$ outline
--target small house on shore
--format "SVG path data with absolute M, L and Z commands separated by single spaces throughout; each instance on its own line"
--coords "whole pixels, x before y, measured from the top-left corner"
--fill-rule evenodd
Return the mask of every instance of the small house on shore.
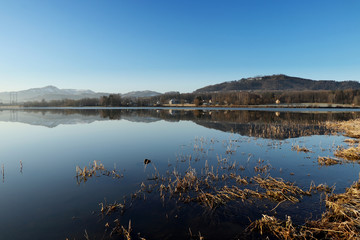
M 178 104 L 178 101 L 176 99 L 173 99 L 169 100 L 169 102 L 170 105 L 174 104 Z

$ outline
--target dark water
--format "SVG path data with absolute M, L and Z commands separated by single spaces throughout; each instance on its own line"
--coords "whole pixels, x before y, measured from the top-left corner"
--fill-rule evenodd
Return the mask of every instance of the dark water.
M 360 112 L 314 112 L 243 110 L 172 110 L 116 109 L 108 110 L 48 109 L 44 110 L 0 110 L 0 130 L 1 134 L 0 155 L 1 174 L 0 193 L 1 212 L 0 217 L 0 239 L 84 239 L 85 229 L 91 239 L 103 239 L 106 223 L 112 224 L 117 217 L 124 226 L 131 218 L 134 240 L 139 232 L 145 239 L 189 239 L 189 227 L 194 235 L 200 232 L 207 239 L 255 239 L 260 236 L 244 231 L 251 221 L 260 218 L 263 213 L 274 215 L 270 210 L 276 203 L 261 201 L 252 203 L 236 201 L 210 212 L 197 203 L 178 203 L 174 200 L 159 201 L 159 192 L 146 193 L 146 200 L 136 198 L 124 214 L 117 213 L 101 217 L 99 202 L 122 202 L 125 197 L 131 200 L 131 194 L 138 190 L 142 182 L 149 183 L 156 169 L 161 174 L 175 170 L 183 172 L 190 166 L 200 173 L 206 162 L 211 166 L 218 166 L 218 159 L 223 159 L 232 164 L 243 167 L 242 175 L 250 177 L 259 174 L 253 169 L 260 164 L 269 166 L 268 174 L 294 183 L 306 191 L 312 181 L 336 186 L 335 192 L 341 192 L 359 177 L 359 164 L 347 164 L 320 168 L 317 162 L 317 156 L 331 156 L 338 145 L 345 145 L 343 135 L 333 135 L 324 125 L 325 121 L 346 120 L 359 117 Z M 282 219 L 287 215 L 291 215 L 294 223 L 302 224 L 307 218 L 317 219 L 324 210 L 321 193 L 310 197 L 305 197 L 295 204 L 285 202 L 276 209 L 276 216 Z M 76 177 L 76 166 L 86 167 L 95 160 L 100 161 L 108 169 L 116 168 L 124 177 L 119 179 L 106 176 L 96 176 L 78 184 Z M 292 146 L 306 146 L 311 153 L 291 151 Z M 152 163 L 144 167 L 144 158 L 152 159 Z

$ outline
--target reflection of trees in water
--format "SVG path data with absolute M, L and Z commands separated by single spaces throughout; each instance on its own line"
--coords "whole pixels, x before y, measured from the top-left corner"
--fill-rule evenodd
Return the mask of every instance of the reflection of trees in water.
M 279 112 L 246 110 L 192 110 L 170 109 L 92 109 L 49 109 L 45 110 L 25 110 L 31 112 L 37 112 L 43 114 L 61 114 L 66 115 L 79 114 L 85 116 L 100 116 L 105 119 L 117 120 L 122 119 L 139 122 L 150 122 L 158 120 L 175 121 L 187 120 L 192 121 L 202 126 L 228 132 L 232 131 L 243 135 L 257 137 L 281 139 L 312 135 L 321 135 L 330 133 L 325 124 L 327 121 L 336 121 L 347 120 L 360 117 L 360 112 Z
M 241 111 L 222 112 L 211 113 L 212 121 L 207 122 L 203 121 L 194 121 L 203 126 L 229 132 L 231 131 L 243 135 L 256 137 L 280 139 L 304 136 L 329 134 L 331 130 L 326 127 L 326 121 L 335 121 L 346 120 L 359 117 L 360 113 L 317 113 L 281 112 Z

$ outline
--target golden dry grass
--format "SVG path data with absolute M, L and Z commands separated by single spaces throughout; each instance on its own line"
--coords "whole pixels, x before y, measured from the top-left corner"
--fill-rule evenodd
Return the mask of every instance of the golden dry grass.
M 360 146 L 356 146 L 358 147 L 352 147 L 345 149 L 347 148 L 339 148 L 335 151 L 334 155 L 341 158 L 352 161 L 360 160 Z
M 107 170 L 101 162 L 94 160 L 92 164 L 89 166 L 88 167 L 86 166 L 83 168 L 78 167 L 80 166 L 76 166 L 76 178 L 78 183 L 83 182 L 81 181 L 85 182 L 90 178 L 94 176 L 101 175 L 111 176 L 114 178 L 122 178 L 123 176 L 122 174 L 118 173 L 116 169 L 110 170 L 112 171 Z
M 267 197 L 273 200 L 280 201 L 288 200 L 294 203 L 299 201 L 299 197 L 303 195 L 309 195 L 310 193 L 304 191 L 298 187 L 293 184 L 295 183 L 285 182 L 283 179 L 279 178 L 274 178 L 270 176 L 268 176 L 264 178 L 259 175 L 251 178 L 254 181 L 259 184 L 262 188 L 266 189 L 266 193 Z
M 327 127 L 341 131 L 345 132 L 345 135 L 349 137 L 356 138 L 360 138 L 360 119 L 351 119 L 353 120 L 334 122 L 329 122 L 327 123 Z
M 318 157 L 318 164 L 322 166 L 329 166 L 339 164 L 344 164 L 342 163 L 344 162 L 339 159 L 332 158 L 328 157 Z
M 303 146 L 304 147 L 301 147 L 298 145 L 294 146 L 293 145 L 291 149 L 294 151 L 301 152 L 305 152 L 306 153 L 311 152 L 309 149 Z
M 294 227 L 289 216 L 284 222 L 272 216 L 265 215 L 260 219 L 252 223 L 247 229 L 259 231 L 262 235 L 268 233 L 275 236 L 280 239 L 341 239 L 345 240 L 350 239 L 360 239 L 360 179 L 353 184 L 350 188 L 346 189 L 345 193 L 339 194 L 332 194 L 331 196 L 327 196 L 326 201 L 327 210 L 326 211 L 319 220 L 307 221 L 305 225 L 296 227 Z

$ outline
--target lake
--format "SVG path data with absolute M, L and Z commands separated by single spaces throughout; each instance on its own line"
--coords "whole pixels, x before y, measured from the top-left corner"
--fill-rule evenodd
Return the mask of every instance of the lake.
M 293 183 L 301 189 L 308 190 L 311 183 L 335 186 L 334 193 L 341 193 L 359 178 L 359 164 L 353 163 L 331 166 L 319 166 L 317 160 L 318 156 L 332 156 L 338 146 L 346 146 L 345 137 L 326 127 L 326 122 L 354 119 L 360 117 L 360 112 L 352 110 L 262 109 L 95 109 L 56 109 L 0 110 L 0 130 L 2 138 L 0 149 L 1 182 L 0 187 L 0 239 L 86 239 L 87 234 L 89 239 L 121 239 L 116 233 L 120 225 L 128 228 L 130 219 L 133 239 L 199 239 L 199 234 L 206 239 L 255 239 L 263 237 L 246 229 L 252 221 L 261 218 L 262 214 L 275 215 L 283 220 L 289 214 L 294 222 L 301 225 L 308 219 L 318 219 L 325 210 L 324 193 L 318 192 L 308 196 L 301 196 L 298 202 L 285 201 L 280 204 L 270 199 L 233 199 L 212 209 L 198 201 L 198 194 L 229 186 L 245 187 L 232 176 L 240 176 L 249 181 L 255 176 L 280 178 Z M 175 189 L 180 189 L 179 179 L 187 176 L 189 180 L 195 177 L 209 187 L 196 190 L 189 184 L 181 191 L 172 193 L 167 184 L 176 183 Z M 77 167 L 91 169 L 94 159 L 107 170 L 100 170 L 87 177 L 77 176 Z M 101 205 L 111 204 L 115 202 L 124 205 L 106 213 L 101 211 Z M 246 187 L 255 191 L 264 191 L 252 181 Z M 204 179 L 212 174 L 217 177 L 211 178 L 211 185 Z M 297 147 L 305 147 L 309 152 L 297 151 Z M 144 164 L 144 159 L 152 160 L 149 164 Z

